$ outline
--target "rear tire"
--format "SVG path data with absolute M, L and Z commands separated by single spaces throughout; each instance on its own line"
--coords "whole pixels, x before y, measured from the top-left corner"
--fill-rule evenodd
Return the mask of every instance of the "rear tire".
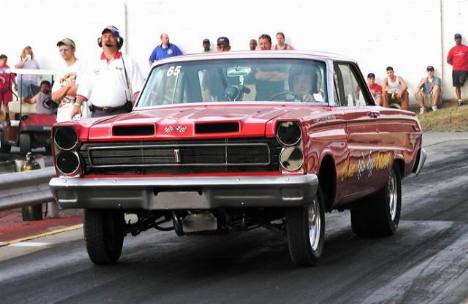
M 317 192 L 317 195 L 310 205 L 306 206 L 288 208 L 286 211 L 286 224 L 289 249 L 291 260 L 298 266 L 311 266 L 316 264 L 322 253 L 324 244 L 325 230 L 324 197 L 320 187 Z
M 11 150 L 11 145 L 9 144 L 4 136 L 4 132 L 2 131 L 0 131 L 0 152 L 3 153 L 9 153 Z
M 20 134 L 19 140 L 20 152 L 21 155 L 25 155 L 29 152 L 31 151 L 31 139 L 30 134 L 22 133 L 24 134 Z
M 95 210 L 86 209 L 84 215 L 84 234 L 88 255 L 93 263 L 99 265 L 104 265 L 113 264 L 117 262 L 121 254 L 123 245 L 125 223 L 123 211 Z
M 351 210 L 351 224 L 353 232 L 360 237 L 376 237 L 389 236 L 394 234 L 398 226 L 401 210 L 401 176 L 398 168 L 394 167 L 390 170 L 387 183 L 382 189 L 356 204 Z

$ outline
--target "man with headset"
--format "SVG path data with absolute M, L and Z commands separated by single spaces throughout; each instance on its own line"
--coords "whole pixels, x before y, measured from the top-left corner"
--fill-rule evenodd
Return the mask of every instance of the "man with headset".
M 90 65 L 86 72 L 82 76 L 80 73 L 77 79 L 78 83 L 77 96 L 72 113 L 72 117 L 80 112 L 81 105 L 84 101 L 88 102 L 92 117 L 99 117 L 130 112 L 143 84 L 143 76 L 136 62 L 126 55 L 124 55 L 119 51 L 123 44 L 123 38 L 120 36 L 119 31 L 115 26 L 108 26 L 103 29 L 101 37 L 98 38 L 98 45 L 103 49 L 99 60 Z

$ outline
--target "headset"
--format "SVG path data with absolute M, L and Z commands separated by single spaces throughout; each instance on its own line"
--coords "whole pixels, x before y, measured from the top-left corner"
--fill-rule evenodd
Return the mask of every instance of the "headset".
M 116 45 L 118 50 L 120 50 L 123 45 L 124 41 L 124 39 L 119 35 L 117 38 L 116 36 L 117 41 L 117 45 Z M 97 40 L 98 46 L 101 47 L 102 47 L 102 37 L 98 37 Z

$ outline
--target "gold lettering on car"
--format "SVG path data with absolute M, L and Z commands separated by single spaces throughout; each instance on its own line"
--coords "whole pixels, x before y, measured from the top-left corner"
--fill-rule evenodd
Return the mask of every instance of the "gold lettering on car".
M 343 166 L 339 177 L 342 182 L 347 179 L 356 176 L 358 180 L 365 176 L 370 177 L 372 176 L 375 170 L 381 170 L 388 169 L 390 165 L 392 158 L 390 152 L 381 152 L 371 153 L 373 152 L 366 153 L 362 152 L 358 157 L 351 157 L 351 160 L 348 159 Z

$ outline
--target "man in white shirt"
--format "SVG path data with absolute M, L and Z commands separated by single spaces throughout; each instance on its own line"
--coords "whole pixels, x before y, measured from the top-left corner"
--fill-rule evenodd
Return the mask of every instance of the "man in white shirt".
M 102 32 L 101 36 L 98 40 L 98 44 L 103 50 L 99 59 L 91 64 L 85 73 L 79 75 L 78 81 L 77 98 L 74 104 L 72 115 L 80 113 L 80 108 L 83 102 L 88 101 L 92 117 L 99 117 L 130 112 L 143 84 L 143 76 L 136 62 L 119 51 L 123 44 L 123 38 L 121 37 L 117 28 L 113 26 L 108 26 Z
M 57 115 L 57 122 L 68 121 L 72 119 L 71 114 L 76 97 L 77 86 L 76 83 L 77 74 L 79 73 L 81 65 L 75 55 L 76 46 L 73 40 L 69 38 L 65 38 L 56 43 L 62 58 L 63 58 L 65 65 L 61 71 L 54 78 L 55 80 L 52 89 L 52 100 L 58 104 Z M 84 104 L 82 110 L 83 114 L 87 113 L 85 108 L 86 104 Z

